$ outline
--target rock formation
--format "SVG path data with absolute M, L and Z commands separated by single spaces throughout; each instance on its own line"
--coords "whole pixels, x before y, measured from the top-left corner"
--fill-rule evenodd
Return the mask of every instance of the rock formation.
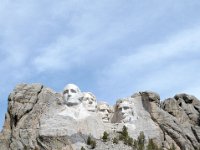
M 3 128 L 0 134 L 0 150 L 79 150 L 83 147 L 89 149 L 86 143 L 88 137 L 90 136 L 97 141 L 96 149 L 101 150 L 108 149 L 132 149 L 122 143 L 116 146 L 116 145 L 112 143 L 105 145 L 101 139 L 105 130 L 111 137 L 117 135 L 122 129 L 124 125 L 128 128 L 129 137 L 136 139 L 142 131 L 147 139 L 145 140 L 152 139 L 160 147 L 165 150 L 170 149 L 173 143 L 177 150 L 199 150 L 200 146 L 200 102 L 196 97 L 186 94 L 178 94 L 171 98 L 161 101 L 159 95 L 153 92 L 148 91 L 136 93 L 130 97 L 118 100 L 115 106 L 111 107 L 105 102 L 101 102 L 97 103 L 96 97 L 91 92 L 82 92 L 75 84 L 68 84 L 64 89 L 62 93 L 58 93 L 40 84 L 20 84 L 10 93 L 8 100 L 8 111 L 5 116 L 5 120 Z

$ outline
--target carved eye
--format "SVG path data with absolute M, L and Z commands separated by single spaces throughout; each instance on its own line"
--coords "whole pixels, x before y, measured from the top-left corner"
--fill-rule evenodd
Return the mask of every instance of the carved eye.
M 73 93 L 75 93 L 77 92 L 73 89 L 71 89 L 72 94 Z
M 125 110 L 129 109 L 129 107 L 124 107 L 124 111 Z
M 104 112 L 105 112 L 105 109 L 102 109 L 99 111 Z
M 70 91 L 66 90 L 62 93 L 64 94 L 69 93 L 69 92 Z

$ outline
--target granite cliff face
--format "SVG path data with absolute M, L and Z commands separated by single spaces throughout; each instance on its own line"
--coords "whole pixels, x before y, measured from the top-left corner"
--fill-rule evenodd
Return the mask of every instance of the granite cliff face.
M 82 146 L 89 150 L 86 141 L 89 135 L 98 141 L 95 149 L 101 150 L 108 149 L 131 149 L 131 148 L 121 143 L 117 145 L 115 144 L 104 143 L 101 139 L 104 131 L 110 134 L 110 136 L 114 136 L 120 132 L 125 124 L 128 129 L 129 136 L 136 139 L 143 130 L 146 140 L 151 139 L 161 147 L 166 150 L 170 148 L 173 143 L 177 150 L 199 150 L 200 146 L 200 102 L 196 97 L 185 94 L 178 94 L 171 98 L 161 101 L 159 95 L 153 92 L 142 92 L 136 93 L 130 97 L 118 100 L 115 106 L 111 107 L 105 102 L 97 103 L 95 96 L 89 92 L 81 92 L 77 86 L 70 84 L 65 87 L 63 93 L 58 93 L 40 84 L 19 84 L 9 96 L 8 103 L 8 111 L 5 116 L 5 120 L 3 128 L 0 134 L 0 150 L 75 150 L 81 149 Z

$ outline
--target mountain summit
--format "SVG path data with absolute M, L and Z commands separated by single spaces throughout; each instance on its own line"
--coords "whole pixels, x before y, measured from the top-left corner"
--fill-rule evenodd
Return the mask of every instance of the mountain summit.
M 110 106 L 105 102 L 97 102 L 95 95 L 90 92 L 82 92 L 79 87 L 73 84 L 67 84 L 62 93 L 58 93 L 40 84 L 21 84 L 16 86 L 9 96 L 8 101 L 8 110 L 6 114 L 3 129 L 0 134 L 0 150 L 75 150 L 94 149 L 98 150 L 113 149 L 118 150 L 127 149 L 138 149 L 136 145 L 142 134 L 143 139 L 144 149 L 150 149 L 150 143 L 154 143 L 159 149 L 168 150 L 173 148 L 177 150 L 199 150 L 200 146 L 200 101 L 194 96 L 186 94 L 178 94 L 170 98 L 160 102 L 160 97 L 157 93 L 148 91 L 140 92 L 136 93 L 129 97 L 117 100 L 115 106 Z

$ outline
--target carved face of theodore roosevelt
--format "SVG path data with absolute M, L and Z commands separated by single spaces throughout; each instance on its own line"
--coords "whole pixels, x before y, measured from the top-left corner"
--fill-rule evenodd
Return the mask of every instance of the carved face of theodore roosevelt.
M 103 122 L 106 122 L 104 123 L 109 122 L 110 118 L 110 117 L 111 110 L 108 104 L 106 103 L 100 103 L 101 104 L 98 104 L 97 109 L 98 113 L 101 115 Z
M 80 90 L 75 84 L 67 84 L 64 89 L 63 94 L 65 103 L 69 106 L 77 105 L 81 103 L 80 100 L 81 91 Z

